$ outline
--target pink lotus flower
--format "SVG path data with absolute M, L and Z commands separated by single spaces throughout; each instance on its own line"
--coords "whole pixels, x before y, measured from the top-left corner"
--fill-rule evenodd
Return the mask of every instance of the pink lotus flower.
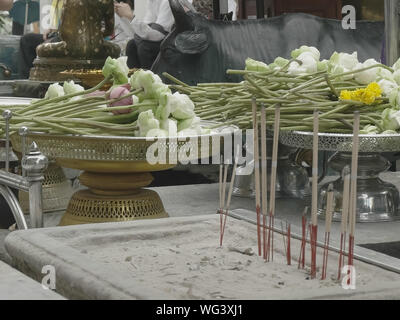
M 125 95 L 129 94 L 131 87 L 129 84 L 125 84 L 117 87 L 112 88 L 109 92 L 109 99 L 114 99 L 119 98 Z M 133 100 L 132 96 L 130 96 L 110 104 L 109 107 L 122 106 L 126 106 L 131 105 L 133 104 Z M 121 109 L 117 110 L 112 110 L 111 112 L 116 115 L 119 114 L 123 114 L 130 113 L 132 109 Z

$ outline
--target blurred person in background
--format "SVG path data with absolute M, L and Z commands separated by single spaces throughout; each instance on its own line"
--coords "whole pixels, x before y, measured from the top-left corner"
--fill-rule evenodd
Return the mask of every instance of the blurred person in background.
M 115 19 L 114 34 L 109 40 L 119 45 L 121 49 L 121 55 L 125 55 L 126 46 L 128 41 L 134 37 L 134 33 L 132 29 L 129 25 L 130 21 L 133 19 L 134 13 L 134 0 L 118 0 L 114 2 Z
M 133 13 L 131 14 L 125 10 L 117 9 L 117 13 L 122 17 L 127 18 L 122 20 L 126 27 L 130 28 L 134 34 L 134 37 L 127 43 L 126 54 L 128 57 L 128 68 L 141 68 L 150 69 L 159 52 L 161 43 L 165 36 L 170 32 L 175 21 L 168 0 L 147 0 L 147 5 L 145 15 L 142 21 L 137 19 Z
M 13 0 L 0 0 L 0 10 L 3 11 L 8 11 L 12 8 L 13 4 Z
M 40 7 L 39 0 L 14 0 L 13 6 L 9 12 L 10 17 L 13 19 L 12 24 L 12 35 L 23 35 L 26 31 L 27 27 L 35 33 L 39 33 Z
M 20 44 L 20 53 L 19 62 L 20 72 L 21 78 L 25 79 L 29 78 L 30 69 L 33 67 L 33 62 L 37 55 L 36 52 L 36 47 L 44 42 L 55 42 L 60 41 L 58 34 L 58 28 L 61 21 L 61 17 L 63 5 L 63 0 L 53 0 L 51 4 L 50 18 L 51 20 L 50 29 L 45 31 L 43 34 L 31 33 L 26 34 L 21 37 Z

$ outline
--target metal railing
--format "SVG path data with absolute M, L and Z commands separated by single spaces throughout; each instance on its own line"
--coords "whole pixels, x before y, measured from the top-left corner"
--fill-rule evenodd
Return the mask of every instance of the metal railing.
M 22 126 L 19 131 L 22 141 L 22 156 L 21 160 L 22 172 L 22 176 L 9 172 L 10 154 L 10 120 L 12 117 L 12 112 L 6 109 L 3 113 L 3 117 L 5 121 L 5 149 L 6 154 L 5 169 L 0 171 L 0 194 L 4 197 L 12 212 L 19 230 L 28 229 L 28 225 L 18 200 L 10 188 L 24 191 L 29 193 L 29 204 L 30 228 L 42 228 L 43 226 L 42 183 L 44 179 L 44 173 L 48 164 L 48 159 L 40 152 L 36 143 L 34 141 L 30 146 L 26 154 L 26 136 L 28 132 L 28 128 Z

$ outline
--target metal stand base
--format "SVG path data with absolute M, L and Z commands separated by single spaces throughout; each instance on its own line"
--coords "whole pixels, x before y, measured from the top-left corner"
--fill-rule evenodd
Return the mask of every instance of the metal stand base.
M 155 191 L 144 189 L 140 189 L 137 193 L 129 195 L 111 196 L 94 194 L 89 190 L 83 190 L 79 191 L 74 194 L 62 219 L 59 225 L 62 226 L 69 225 L 90 223 L 113 222 L 143 219 L 151 219 L 169 217 L 165 211 L 161 200 L 159 196 Z
M 393 184 L 385 182 L 378 177 L 379 173 L 386 171 L 389 168 L 390 164 L 384 157 L 376 153 L 359 153 L 359 167 L 357 181 L 357 222 L 375 222 L 392 221 L 400 219 L 399 205 L 400 201 L 399 192 Z M 333 221 L 341 221 L 341 213 L 343 193 L 343 176 L 333 182 L 334 192 L 334 206 Z M 351 153 L 341 152 L 333 155 L 329 161 L 329 166 L 339 172 L 351 162 Z M 319 192 L 319 196 L 318 213 L 323 216 L 326 209 L 326 199 L 328 186 L 331 182 L 321 185 Z

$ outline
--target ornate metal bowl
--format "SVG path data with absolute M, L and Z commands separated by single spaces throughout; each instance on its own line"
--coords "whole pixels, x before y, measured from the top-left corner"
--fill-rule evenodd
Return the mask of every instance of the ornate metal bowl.
M 378 134 L 374 135 L 359 135 L 359 153 L 357 179 L 357 222 L 377 222 L 398 220 L 400 216 L 399 206 L 400 198 L 399 192 L 393 184 L 383 181 L 379 177 L 379 173 L 386 171 L 390 167 L 390 163 L 380 154 L 386 152 L 396 152 L 400 151 L 400 134 Z M 340 177 L 333 181 L 334 191 L 334 203 L 335 207 L 333 215 L 333 220 L 339 221 L 341 217 L 343 193 L 343 178 L 341 174 L 343 168 L 351 163 L 351 155 L 353 134 L 345 134 L 319 133 L 318 149 L 326 151 L 335 151 L 328 161 L 330 167 L 339 173 Z M 296 131 L 288 132 L 282 131 L 280 134 L 280 140 L 283 144 L 300 148 L 308 149 L 312 149 L 313 145 L 313 132 L 308 132 Z M 326 210 L 326 198 L 328 186 L 332 181 L 319 185 L 318 213 L 323 217 Z
M 359 152 L 395 152 L 400 151 L 400 134 L 387 134 L 365 135 L 361 134 L 359 137 Z M 352 142 L 353 134 L 322 133 L 318 133 L 319 139 L 318 150 L 333 151 L 352 152 Z M 295 131 L 280 131 L 280 140 L 284 145 L 306 149 L 312 149 L 313 145 L 313 132 Z
M 41 152 L 50 158 L 54 159 L 61 166 L 85 171 L 79 177 L 82 184 L 86 186 L 91 190 L 81 190 L 74 194 L 69 203 L 66 213 L 61 221 L 61 225 L 98 222 L 119 221 L 148 218 L 158 218 L 167 216 L 160 199 L 156 192 L 142 188 L 150 184 L 153 178 L 149 172 L 165 170 L 174 167 L 179 160 L 191 161 L 220 154 L 220 149 L 212 146 L 215 141 L 222 142 L 224 137 L 231 136 L 238 128 L 234 126 L 226 126 L 221 123 L 207 121 L 201 124 L 215 127 L 211 134 L 196 136 L 161 138 L 155 139 L 139 137 L 54 135 L 39 133 L 29 133 L 26 137 L 27 145 L 33 141 L 37 143 Z M 21 151 L 21 137 L 15 134 L 11 138 L 13 149 Z M 156 151 L 150 154 L 157 157 L 155 163 L 149 163 L 149 150 Z

